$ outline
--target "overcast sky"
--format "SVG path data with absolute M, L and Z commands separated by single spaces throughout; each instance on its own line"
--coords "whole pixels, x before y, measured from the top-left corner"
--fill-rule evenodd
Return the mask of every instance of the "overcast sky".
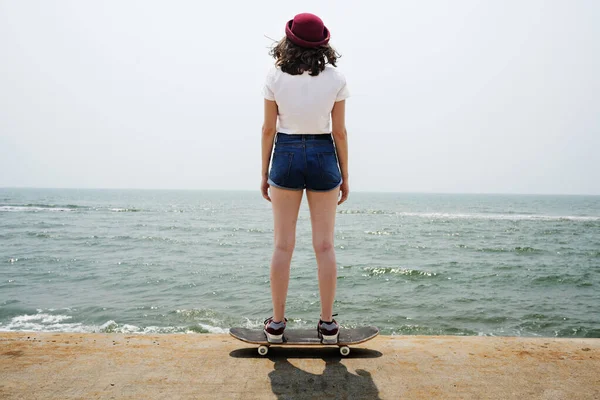
M 154 188 L 175 189 L 258 189 L 260 182 L 260 133 L 263 101 L 261 91 L 266 71 L 273 61 L 268 55 L 269 40 L 263 35 L 278 39 L 283 36 L 285 22 L 301 11 L 319 14 L 331 32 L 331 44 L 343 55 L 338 66 L 346 76 L 351 95 L 347 102 L 351 191 L 600 194 L 600 1 L 568 1 L 288 1 L 18 1 L 0 0 L 0 187 Z

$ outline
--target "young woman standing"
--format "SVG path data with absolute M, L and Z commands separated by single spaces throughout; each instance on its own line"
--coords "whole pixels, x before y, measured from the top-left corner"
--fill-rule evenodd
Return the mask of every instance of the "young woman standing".
M 334 226 L 337 206 L 345 201 L 349 195 L 348 176 L 348 148 L 345 121 L 345 100 L 349 95 L 344 76 L 335 68 L 338 55 L 329 44 L 330 32 L 316 15 L 305 13 L 297 15 L 285 25 L 286 36 L 272 49 L 271 55 L 277 60 L 267 76 L 264 88 L 264 122 L 262 130 L 262 196 L 272 202 L 274 221 L 274 252 L 272 258 L 270 275 L 273 315 L 265 321 L 264 331 L 269 342 L 282 343 L 286 320 L 284 314 L 290 274 L 290 264 L 295 244 L 296 224 L 304 189 L 308 200 L 312 229 L 312 240 L 317 262 L 321 309 L 317 331 L 323 343 L 338 343 L 339 325 L 333 318 L 333 305 L 335 296 L 337 275 L 334 245 Z

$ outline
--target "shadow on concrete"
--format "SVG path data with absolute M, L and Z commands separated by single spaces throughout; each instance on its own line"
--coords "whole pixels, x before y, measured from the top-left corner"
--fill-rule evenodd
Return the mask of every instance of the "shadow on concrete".
M 380 399 L 378 389 L 373 380 L 370 372 L 362 369 L 356 370 L 356 374 L 350 372 L 342 362 L 343 358 L 375 358 L 383 356 L 381 352 L 365 349 L 352 349 L 349 355 L 342 358 L 337 348 L 289 348 L 271 347 L 267 356 L 258 355 L 256 348 L 242 349 L 231 352 L 230 356 L 237 358 L 266 358 L 274 362 L 274 368 L 269 374 L 273 393 L 280 399 L 310 399 L 323 397 L 329 399 Z M 325 362 L 325 368 L 322 374 L 313 374 L 298 368 L 288 361 L 295 358 L 306 358 L 321 359 Z
M 342 359 L 338 347 L 296 347 L 280 347 L 274 346 L 270 347 L 267 356 L 260 356 L 257 351 L 257 347 L 240 349 L 230 352 L 230 356 L 236 358 L 267 358 L 273 361 L 283 358 L 320 359 Z M 380 351 L 358 348 L 352 348 L 350 354 L 342 358 L 377 358 L 383 355 Z

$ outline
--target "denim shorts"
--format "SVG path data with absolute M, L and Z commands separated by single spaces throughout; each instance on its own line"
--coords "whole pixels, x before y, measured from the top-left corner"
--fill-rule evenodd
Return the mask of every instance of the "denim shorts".
M 278 133 L 276 139 L 269 176 L 268 183 L 273 186 L 284 189 L 296 190 L 327 191 L 337 188 L 343 182 L 333 141 L 331 134 L 319 134 L 315 135 L 303 134 L 290 134 Z

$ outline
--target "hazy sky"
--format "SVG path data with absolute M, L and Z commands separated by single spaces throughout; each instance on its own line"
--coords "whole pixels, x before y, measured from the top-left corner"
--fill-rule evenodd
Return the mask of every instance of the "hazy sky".
M 260 133 L 263 103 L 261 90 L 266 72 L 273 61 L 268 56 L 269 39 L 283 37 L 285 22 L 301 11 L 319 14 L 332 32 L 331 44 L 343 55 L 338 66 L 345 73 L 352 97 L 347 100 L 351 191 L 551 193 L 600 194 L 600 2 L 596 1 L 302 1 L 54 1 L 0 1 L 0 187 L 157 188 L 204 189 L 258 189 L 260 182 Z

